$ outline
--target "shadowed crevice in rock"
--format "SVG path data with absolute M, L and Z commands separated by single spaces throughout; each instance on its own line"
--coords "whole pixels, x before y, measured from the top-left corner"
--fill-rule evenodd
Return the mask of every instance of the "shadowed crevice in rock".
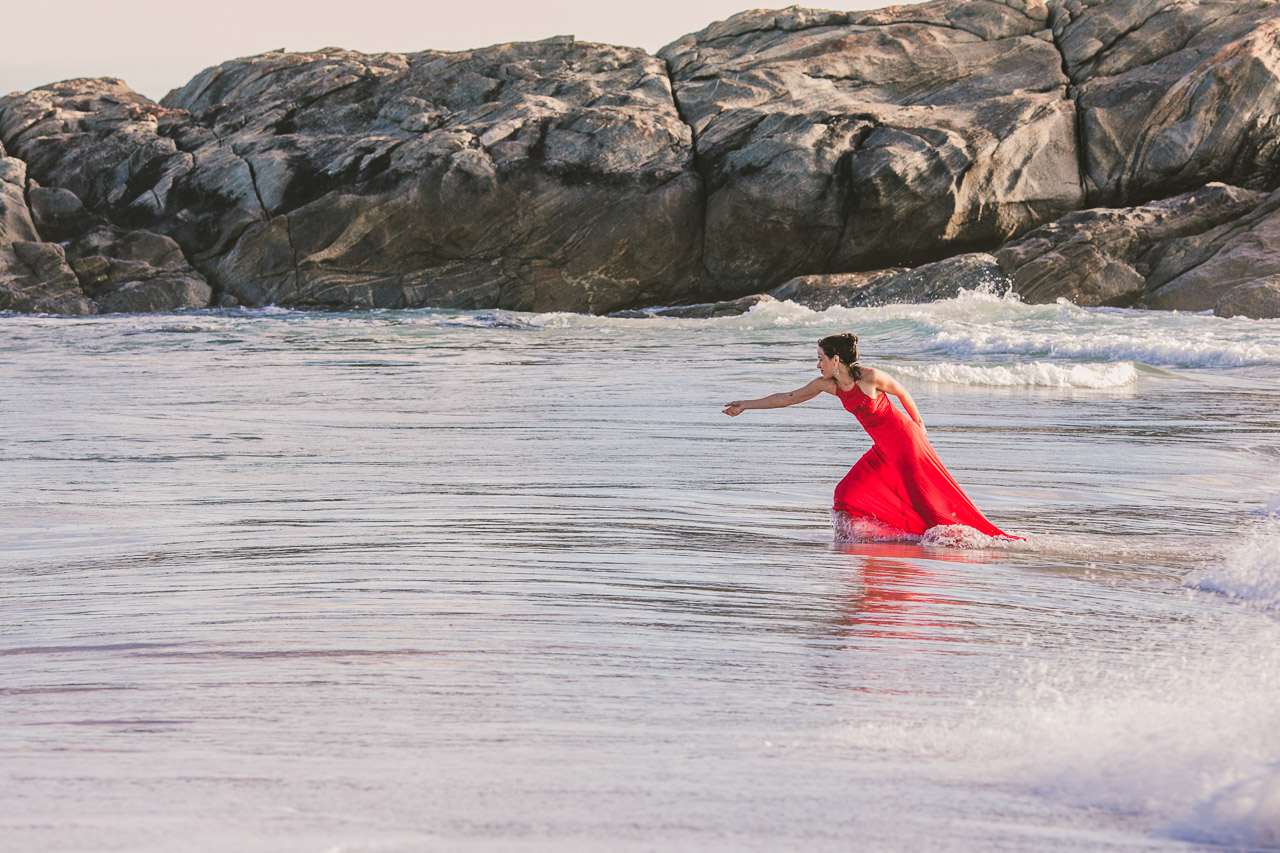
M 257 178 L 252 161 L 244 158 L 236 152 L 237 156 L 240 156 L 248 170 L 255 197 L 262 212 L 265 218 L 268 214 L 268 210 L 259 188 Z M 234 153 L 234 145 L 232 149 Z
M 698 153 L 698 138 L 696 129 L 683 112 L 679 100 L 675 95 L 676 89 L 676 81 L 669 62 L 658 55 L 666 74 L 677 116 L 687 129 L 691 139 L 690 161 L 693 174 L 697 181 L 697 219 L 695 231 L 696 241 L 694 252 L 695 273 L 698 284 L 699 297 L 706 293 L 702 283 L 706 275 L 704 256 L 706 242 L 707 202 L 708 191 L 706 178 Z
M 1063 91 L 1064 99 L 1070 101 L 1075 113 L 1073 124 L 1077 157 L 1077 169 L 1082 197 L 1087 193 L 1085 178 L 1088 166 L 1087 161 L 1088 142 L 1085 137 L 1083 116 L 1078 99 L 1078 91 L 1071 74 L 1066 51 L 1061 43 L 1060 20 L 1064 14 L 1060 4 L 1054 4 L 1049 10 L 1048 22 L 1052 43 L 1059 54 L 1061 73 L 1072 82 Z

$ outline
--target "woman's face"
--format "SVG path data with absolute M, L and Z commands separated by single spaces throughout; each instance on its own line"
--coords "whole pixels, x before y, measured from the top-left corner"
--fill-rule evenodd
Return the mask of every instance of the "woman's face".
M 818 348 L 818 368 L 822 376 L 829 379 L 835 376 L 839 363 L 837 359 L 831 358 L 827 356 L 820 346 Z

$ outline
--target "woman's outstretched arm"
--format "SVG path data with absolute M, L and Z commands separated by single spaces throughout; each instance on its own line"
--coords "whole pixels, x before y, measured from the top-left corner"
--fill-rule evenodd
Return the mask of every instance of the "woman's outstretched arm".
M 735 416 L 748 409 L 767 409 L 780 408 L 804 402 L 814 398 L 832 384 L 832 380 L 819 377 L 800 389 L 789 392 L 779 392 L 756 400 L 734 401 L 726 404 L 723 413 L 730 416 Z

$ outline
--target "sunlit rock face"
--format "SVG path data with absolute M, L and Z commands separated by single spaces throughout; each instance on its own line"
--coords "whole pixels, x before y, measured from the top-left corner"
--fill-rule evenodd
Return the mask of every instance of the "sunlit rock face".
M 1182 193 L 1216 180 L 1252 189 L 1273 189 L 1280 181 L 1280 9 L 1274 0 L 1066 0 L 1051 6 L 1053 29 L 1080 113 L 1085 183 L 1091 205 L 1134 204 Z
M 1195 266 L 1185 248 L 1209 240 L 1243 218 L 1247 218 L 1265 201 L 1265 194 L 1220 184 L 1211 184 L 1199 190 L 1144 205 L 1124 208 L 1101 208 L 1075 212 L 1032 231 L 998 250 L 997 257 L 1024 301 L 1045 303 L 1064 298 L 1082 305 L 1132 307 L 1170 281 Z M 1184 258 L 1185 264 L 1174 261 L 1175 255 Z M 1216 293 L 1206 308 L 1212 308 Z
M 68 188 L 113 223 L 172 236 L 217 290 L 247 305 L 503 307 L 522 310 L 604 311 L 630 304 L 685 300 L 694 294 L 702 188 L 692 168 L 691 135 L 675 109 L 664 64 L 639 50 L 554 40 L 467 52 L 369 56 L 335 49 L 313 54 L 272 53 L 211 68 L 157 105 L 129 91 L 120 81 L 80 79 L 0 101 L 0 131 L 46 185 Z
M 992 252 L 1027 300 L 1209 311 L 1231 289 L 1280 271 L 1268 194 L 1280 185 L 1280 0 L 1054 0 L 937 0 L 866 13 L 792 8 L 744 12 L 667 45 L 658 55 L 563 37 L 452 53 L 364 54 L 334 48 L 305 54 L 273 52 L 212 67 L 156 104 L 112 78 L 70 80 L 0 98 L 0 309 L 78 313 L 271 304 L 328 308 L 425 307 L 595 312 L 700 304 L 719 312 L 799 278 L 818 288 L 814 300 L 932 300 L 954 291 L 931 264 L 958 258 L 956 281 L 969 281 L 973 257 Z M 890 297 L 868 284 L 927 266 L 932 272 L 896 279 Z
M 867 13 L 822 12 L 797 8 L 744 13 L 677 41 L 660 52 L 672 68 L 677 104 L 694 131 L 699 169 L 707 184 L 705 272 L 727 289 L 742 285 L 772 286 L 800 274 L 855 271 L 935 259 L 971 246 L 991 246 L 1080 206 L 1082 199 L 1074 110 L 1043 4 L 945 1 Z

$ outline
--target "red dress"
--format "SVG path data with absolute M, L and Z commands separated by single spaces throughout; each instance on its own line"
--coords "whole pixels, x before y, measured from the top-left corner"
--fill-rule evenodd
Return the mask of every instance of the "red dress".
M 846 409 L 855 415 L 875 443 L 835 488 L 834 510 L 855 517 L 868 518 L 913 535 L 919 535 L 938 525 L 964 525 L 992 537 L 1015 538 L 997 528 L 980 512 L 947 471 L 931 446 L 923 430 L 881 392 L 871 399 L 856 385 L 848 392 L 837 390 L 837 394 Z

